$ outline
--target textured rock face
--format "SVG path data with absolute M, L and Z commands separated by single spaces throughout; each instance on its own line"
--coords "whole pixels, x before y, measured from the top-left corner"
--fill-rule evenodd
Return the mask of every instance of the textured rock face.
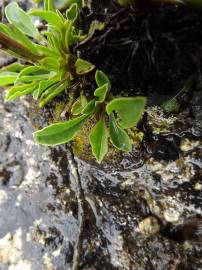
M 77 231 L 77 221 L 73 214 L 70 210 L 66 212 L 65 208 L 74 200 L 72 195 L 70 200 L 66 200 L 70 195 L 70 190 L 65 183 L 69 183 L 68 168 L 64 168 L 64 174 L 60 173 L 60 169 L 50 157 L 51 153 L 49 149 L 38 146 L 33 142 L 31 125 L 27 115 L 27 103 L 21 104 L 17 103 L 4 106 L 1 98 L 0 113 L 0 127 L 1 131 L 0 140 L 1 158 L 0 177 L 1 181 L 0 198 L 1 217 L 0 222 L 0 258 L 1 266 L 10 269 L 52 269 L 56 266 L 61 270 L 64 265 L 68 265 L 68 251 L 71 258 L 71 241 L 73 243 L 75 239 Z M 61 257 L 62 249 L 66 247 L 64 256 Z M 59 245 L 62 241 L 63 245 Z M 56 181 L 57 186 L 54 186 Z
M 28 103 L 24 99 L 19 102 L 4 104 L 1 95 L 0 112 L 0 149 L 1 153 L 0 182 L 0 269 L 30 270 L 73 269 L 71 265 L 80 265 L 80 269 L 136 269 L 140 270 L 147 269 L 201 269 L 201 250 L 200 246 L 201 236 L 201 221 L 200 217 L 202 208 L 199 172 L 199 149 L 198 138 L 189 138 L 188 149 L 184 144 L 182 153 L 166 160 L 167 152 L 160 151 L 160 161 L 157 154 L 141 161 L 142 154 L 137 152 L 123 158 L 122 162 L 116 165 L 104 164 L 100 167 L 94 164 L 76 159 L 76 163 L 72 164 L 68 149 L 63 147 L 51 149 L 37 145 L 33 142 L 32 135 L 33 130 L 28 115 Z M 187 230 L 186 219 L 192 224 L 193 230 L 190 234 Z M 145 227 L 143 221 L 149 219 L 152 214 L 155 222 L 151 222 Z M 77 169 L 81 187 L 78 187 L 74 170 Z M 189 249 L 182 244 L 185 240 L 189 240 Z M 81 194 L 82 205 L 78 205 L 79 193 Z M 178 148 L 188 141 L 184 140 L 178 144 Z M 155 233 L 142 233 L 145 229 L 150 232 L 155 229 Z M 76 250 L 80 256 L 73 256 Z M 169 150 L 173 147 L 172 141 L 167 140 L 171 143 Z M 191 218 L 198 216 L 197 221 Z M 193 141 L 193 147 L 189 146 Z M 152 226 L 158 226 L 158 230 Z

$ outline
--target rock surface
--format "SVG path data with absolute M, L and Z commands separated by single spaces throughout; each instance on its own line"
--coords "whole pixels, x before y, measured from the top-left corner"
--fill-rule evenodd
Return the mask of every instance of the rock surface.
M 160 161 L 157 154 L 145 159 L 139 151 L 126 157 L 117 165 L 103 163 L 99 168 L 94 162 L 86 162 L 76 158 L 76 166 L 78 170 L 82 191 L 83 204 L 80 211 L 78 201 L 78 184 L 75 180 L 72 164 L 66 147 L 47 148 L 35 144 L 32 137 L 33 129 L 28 115 L 29 109 L 28 102 L 24 98 L 19 102 L 4 104 L 1 94 L 0 113 L 0 149 L 1 153 L 0 182 L 0 269 L 31 270 L 62 270 L 71 269 L 75 263 L 74 253 L 76 249 L 79 254 L 77 258 L 80 269 L 119 269 L 135 270 L 152 269 L 158 270 L 165 269 L 202 269 L 201 252 L 201 233 L 196 241 L 192 242 L 192 238 L 186 239 L 186 227 L 182 225 L 186 220 L 196 216 L 200 217 L 198 225 L 194 227 L 192 234 L 199 232 L 202 212 L 202 201 L 201 190 L 195 188 L 196 184 L 202 184 L 199 175 L 200 171 L 199 152 L 200 148 L 195 137 L 194 148 L 189 146 L 189 150 L 166 160 L 168 153 L 159 149 Z M 152 215 L 160 221 L 156 234 L 144 234 L 139 229 L 140 222 Z M 187 239 L 192 248 L 185 249 L 182 243 Z M 183 235 L 184 239 L 176 239 L 175 229 Z M 174 147 L 172 140 L 167 140 L 170 148 Z M 180 146 L 179 140 L 178 151 Z

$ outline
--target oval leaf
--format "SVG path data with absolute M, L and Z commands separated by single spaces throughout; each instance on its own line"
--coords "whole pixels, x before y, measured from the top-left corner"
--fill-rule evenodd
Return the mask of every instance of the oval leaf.
M 115 118 L 113 114 L 113 112 L 109 117 L 110 121 L 109 126 L 109 132 L 111 141 L 114 146 L 118 149 L 126 152 L 130 152 L 132 150 L 132 146 L 131 141 L 129 137 L 125 131 L 120 127 L 118 125 L 116 122 Z
M 72 20 L 72 21 L 76 20 L 76 19 L 78 15 L 78 7 L 77 3 L 73 3 L 75 4 L 72 4 L 68 10 L 67 9 L 66 16 L 68 20 Z
M 99 87 L 101 87 L 105 84 L 109 85 L 108 86 L 108 90 L 112 89 L 111 88 L 111 84 L 110 81 L 108 77 L 103 71 L 97 70 L 95 75 L 95 79 L 98 86 Z
M 121 119 L 119 122 L 120 126 L 125 129 L 130 128 L 134 126 L 138 123 L 141 118 L 145 107 L 147 98 L 143 97 L 136 97 L 132 98 L 117 98 L 113 100 L 106 106 L 106 110 L 109 116 L 113 111 L 119 112 L 118 113 Z
M 98 101 L 96 101 L 96 106 L 99 102 L 100 103 L 104 102 L 108 91 L 108 84 L 104 84 L 104 85 L 100 87 L 95 90 L 94 95 L 95 96 L 98 98 Z
M 52 146 L 61 144 L 66 143 L 73 139 L 74 137 L 79 131 L 83 125 L 88 116 L 84 115 L 69 121 L 62 123 L 53 124 L 49 126 L 42 129 L 43 130 L 38 131 L 33 134 L 35 141 L 40 144 Z
M 5 11 L 6 16 L 9 22 L 12 24 L 24 33 L 29 36 L 35 38 L 39 35 L 39 33 L 37 29 L 33 23 L 29 15 L 20 8 L 16 2 L 12 2 L 6 6 Z
M 17 77 L 15 82 L 16 84 L 19 80 L 20 82 L 20 78 L 27 75 L 35 75 L 33 74 L 37 71 L 39 71 L 43 70 L 41 67 L 37 66 L 30 66 L 26 67 L 22 70 L 21 71 L 18 75 L 18 77 Z
M 30 84 L 25 84 L 18 86 L 13 86 L 9 91 L 6 97 L 5 101 L 10 101 L 27 94 L 31 93 L 36 89 L 37 85 L 38 84 L 32 83 Z
M 78 75 L 82 75 L 87 73 L 91 71 L 95 68 L 95 66 L 89 62 L 80 58 L 79 57 L 76 61 L 75 65 L 76 71 L 76 72 Z
M 57 29 L 61 30 L 61 29 L 63 26 L 63 22 L 60 16 L 56 13 L 52 11 L 38 10 L 33 10 L 28 14 L 34 15 L 32 16 L 37 16 L 46 21 L 51 25 L 56 27 Z
M 90 136 L 89 138 L 92 149 L 93 154 L 95 157 L 98 163 L 102 163 L 101 162 L 108 151 L 108 131 L 106 126 L 104 117 L 102 117 L 99 121 L 93 128 L 90 134 Z

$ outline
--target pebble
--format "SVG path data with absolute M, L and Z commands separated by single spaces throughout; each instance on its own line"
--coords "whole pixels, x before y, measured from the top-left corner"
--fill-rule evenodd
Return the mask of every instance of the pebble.
M 201 191 L 202 189 L 202 185 L 198 182 L 197 182 L 194 187 L 195 190 Z
M 164 216 L 165 220 L 169 222 L 174 223 L 178 222 L 180 217 L 180 213 L 174 209 L 173 208 L 169 208 L 164 211 Z
M 160 228 L 160 226 L 159 222 L 157 218 L 153 216 L 150 216 L 146 218 L 140 222 L 138 226 L 141 233 L 145 234 L 146 235 L 153 235 L 159 232 Z

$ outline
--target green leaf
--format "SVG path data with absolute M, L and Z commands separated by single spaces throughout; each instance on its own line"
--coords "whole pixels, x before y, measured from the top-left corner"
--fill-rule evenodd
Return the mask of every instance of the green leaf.
M 39 81 L 47 79 L 48 80 L 50 79 L 50 75 L 49 73 L 47 74 L 31 75 L 26 76 L 22 76 L 19 80 L 19 82 L 23 82 L 25 83 L 35 81 Z
M 64 41 L 62 41 L 66 44 L 65 45 L 69 51 L 69 48 L 71 44 L 72 35 L 73 21 L 66 21 L 65 24 L 65 29 L 66 29 L 64 37 Z
M 92 21 L 91 25 L 90 23 L 90 27 L 88 31 L 88 36 L 92 36 L 94 34 L 95 30 L 101 30 L 99 31 L 103 30 L 106 25 L 106 22 L 95 21 Z
M 50 48 L 40 45 L 36 44 L 36 49 L 40 52 L 44 54 L 45 56 L 49 57 L 53 57 L 57 58 L 61 56 L 60 55 L 57 51 L 52 48 Z
M 46 89 L 46 90 L 42 95 L 40 99 L 41 101 L 46 98 L 56 89 L 61 85 L 63 84 L 63 82 L 57 81 L 57 82 L 53 84 L 49 87 L 49 85 Z M 48 86 L 44 84 L 44 87 Z
M 56 80 L 43 80 L 45 81 L 41 81 L 39 84 L 39 87 L 35 90 L 33 94 L 33 98 L 36 100 L 40 97 L 42 93 L 54 84 L 56 83 Z
M 11 31 L 8 25 L 1 23 L 0 24 L 0 32 L 3 33 L 8 36 L 12 38 L 13 38 L 12 32 Z
M 27 36 L 25 36 L 23 32 L 18 29 L 15 25 L 11 24 L 7 25 L 2 23 L 0 23 L 0 32 L 4 33 L 5 35 L 18 42 L 22 45 L 30 50 L 31 50 L 31 52 L 39 56 L 38 51 L 35 46 Z
M 95 104 L 95 99 L 92 100 L 86 104 L 86 105 L 82 111 L 82 114 L 88 114 L 86 115 L 94 113 L 96 107 Z
M 94 96 L 98 98 L 98 101 L 96 101 L 96 105 L 99 103 L 101 103 L 105 101 L 108 90 L 108 85 L 107 83 L 102 86 L 96 89 L 94 93 Z
M 74 137 L 79 131 L 85 122 L 85 120 L 90 116 L 84 115 L 69 121 L 62 123 L 53 124 L 49 126 L 44 128 L 41 130 L 34 133 L 34 138 L 36 142 L 40 144 L 52 146 L 66 143 L 72 140 Z
M 37 84 L 33 83 L 29 84 L 25 84 L 18 86 L 13 86 L 9 91 L 6 97 L 5 101 L 10 101 L 22 96 L 33 92 L 37 86 Z
M 29 15 L 20 8 L 16 2 L 12 2 L 6 6 L 5 11 L 6 16 L 9 22 L 12 24 L 25 34 L 31 37 L 36 38 L 39 36 L 39 33 L 37 29 L 33 23 Z
M 40 62 L 42 66 L 46 69 L 50 71 L 58 71 L 60 66 L 59 65 L 59 61 L 53 57 L 47 57 L 43 59 Z
M 38 88 L 37 88 L 33 91 L 32 96 L 34 100 L 38 100 Z
M 38 10 L 33 10 L 28 13 L 34 16 L 37 16 L 46 21 L 51 25 L 56 27 L 60 31 L 63 26 L 63 22 L 60 16 L 56 13 L 52 11 Z
M 54 1 L 52 0 L 44 0 L 44 10 L 49 11 L 55 11 L 54 5 Z
M 72 106 L 71 110 L 71 114 L 73 115 L 77 115 L 81 114 L 82 110 L 83 110 L 87 103 L 87 100 L 85 96 L 81 95 L 74 103 Z
M 16 40 L 31 51 L 33 53 L 37 55 L 39 55 L 39 53 L 35 46 L 36 45 L 32 43 L 30 39 L 21 32 L 18 28 L 13 25 L 10 26 L 10 27 L 12 31 L 12 35 L 14 40 Z
M 66 82 L 60 82 L 53 85 L 46 90 L 41 97 L 40 100 L 39 106 L 42 108 L 43 107 L 48 103 L 51 101 L 58 95 L 63 91 L 65 90 L 68 85 L 68 81 L 64 81 Z
M 18 73 L 6 71 L 2 72 L 0 74 L 0 86 L 4 86 L 9 85 L 14 83 L 18 75 Z
M 44 72 L 47 76 L 47 71 L 45 71 L 42 67 L 36 66 L 29 66 L 27 67 L 26 67 L 22 70 L 21 71 L 18 75 L 15 82 L 16 83 L 22 80 L 21 79 L 21 78 L 27 75 L 28 75 L 32 76 L 33 74 L 33 79 L 35 74 L 36 76 L 36 72 L 39 71 L 44 71 Z
M 14 62 L 16 63 L 13 63 L 4 67 L 0 70 L 0 73 L 7 71 L 13 72 L 17 73 L 15 72 L 19 72 L 27 66 Z
M 63 54 L 62 41 L 61 35 L 57 34 L 59 33 L 53 32 L 46 32 L 45 34 L 48 38 L 48 42 L 50 47 L 53 47 L 54 51 L 56 51 L 59 55 Z
M 79 75 L 83 75 L 91 71 L 95 68 L 95 66 L 89 62 L 80 58 L 77 58 L 75 65 L 76 71 L 77 74 Z
M 29 61 L 36 62 L 40 59 L 41 59 L 41 56 L 33 53 L 27 48 L 23 45 L 17 41 L 16 42 L 16 37 L 13 39 L 8 36 L 7 36 L 3 33 L 0 32 L 0 37 L 2 50 L 3 49 L 7 50 L 8 53 L 12 55 L 15 55 L 15 57 L 21 58 L 25 59 Z
M 66 14 L 67 19 L 70 20 L 75 21 L 77 19 L 78 13 L 78 6 L 75 2 L 74 5 L 73 3 L 67 11 Z
M 102 87 L 104 84 L 108 84 L 108 90 L 112 89 L 111 88 L 111 84 L 107 75 L 103 72 L 99 70 L 97 70 L 95 75 L 95 79 L 98 86 L 98 87 Z
M 131 141 L 129 137 L 125 131 L 120 127 L 118 125 L 116 122 L 115 118 L 112 112 L 109 117 L 110 122 L 109 123 L 109 132 L 111 141 L 114 146 L 118 149 L 122 151 L 129 152 L 132 150 L 132 146 Z
M 63 22 L 64 24 L 66 20 L 65 19 L 61 11 L 57 9 L 56 12 L 60 17 Z
M 117 98 L 108 103 L 106 107 L 106 110 L 109 116 L 113 111 L 119 112 L 118 113 L 121 119 L 119 122 L 120 126 L 125 129 L 130 128 L 134 126 L 138 123 L 141 118 L 143 114 L 147 99 L 144 97 L 136 97 L 132 98 Z
M 98 163 L 102 163 L 101 162 L 108 151 L 108 131 L 106 125 L 104 116 L 103 118 L 102 116 L 98 123 L 94 126 L 90 134 L 89 138 L 92 149 L 92 151 Z

